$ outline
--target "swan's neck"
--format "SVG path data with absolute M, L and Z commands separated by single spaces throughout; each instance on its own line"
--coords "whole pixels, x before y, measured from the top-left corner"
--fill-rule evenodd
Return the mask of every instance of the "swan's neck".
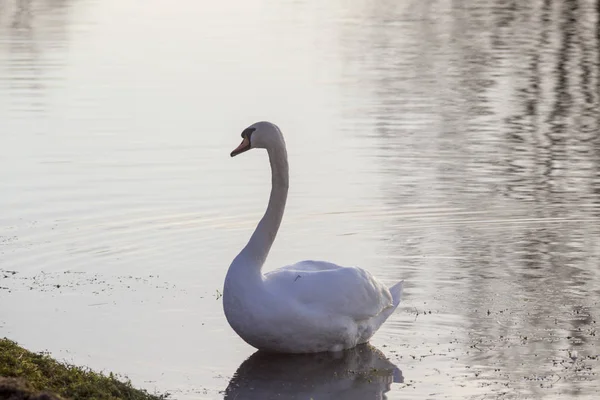
M 281 144 L 283 145 L 267 149 L 271 168 L 272 180 L 272 187 L 268 204 L 265 214 L 258 224 L 248 243 L 238 256 L 232 265 L 246 269 L 248 272 L 260 274 L 261 269 L 267 257 L 275 238 L 282 220 L 286 203 L 289 184 L 289 176 L 287 154 L 285 144 Z

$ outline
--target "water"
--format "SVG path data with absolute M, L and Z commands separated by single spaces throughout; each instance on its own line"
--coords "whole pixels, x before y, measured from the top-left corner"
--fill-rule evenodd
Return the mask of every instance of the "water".
M 169 391 L 180 399 L 265 398 L 284 392 L 291 398 L 380 398 L 383 391 L 388 398 L 592 398 L 600 387 L 598 322 L 600 271 L 599 9 L 592 0 L 510 2 L 500 1 L 287 1 L 259 0 L 227 2 L 102 0 L 1 0 L 0 13 L 0 333 L 34 350 L 47 350 L 62 360 L 128 375 L 135 384 L 150 390 Z M 291 186 L 285 220 L 265 270 L 307 258 L 366 267 L 387 284 L 406 278 L 405 301 L 371 342 L 399 369 L 384 365 L 379 376 L 333 373 L 364 368 L 381 359 L 371 348 L 339 358 L 262 358 L 236 336 L 224 320 L 219 294 L 228 265 L 244 244 L 265 207 L 270 185 L 267 157 L 258 151 L 229 159 L 244 127 L 263 118 L 277 123 L 286 135 L 291 168 Z

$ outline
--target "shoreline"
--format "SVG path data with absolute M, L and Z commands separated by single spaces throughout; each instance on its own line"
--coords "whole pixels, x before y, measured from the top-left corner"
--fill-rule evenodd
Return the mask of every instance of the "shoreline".
M 107 375 L 92 370 L 84 366 L 77 366 L 56 360 L 46 352 L 35 353 L 24 348 L 17 343 L 5 337 L 0 339 L 0 398 L 7 396 L 12 399 L 45 400 L 89 399 L 108 400 L 124 399 L 139 400 L 167 400 L 171 394 L 148 393 L 145 389 L 134 388 L 128 378 L 111 373 Z

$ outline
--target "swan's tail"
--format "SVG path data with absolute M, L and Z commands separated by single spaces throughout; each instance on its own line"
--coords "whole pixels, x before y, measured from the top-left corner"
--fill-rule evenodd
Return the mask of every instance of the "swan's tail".
M 402 295 L 403 283 L 405 281 L 402 281 L 389 288 L 390 294 L 391 292 L 393 302 L 391 306 L 385 309 L 377 316 L 372 320 L 373 324 L 372 323 L 373 332 L 375 332 L 388 318 L 396 309 L 401 300 Z
M 391 294 L 392 294 L 394 310 L 397 307 L 401 300 L 404 280 L 400 281 L 400 282 L 389 288 Z
M 389 290 L 392 296 L 392 305 L 383 310 L 381 313 L 370 320 L 368 334 L 365 334 L 359 341 L 359 343 L 363 343 L 368 341 L 371 337 L 388 318 L 396 309 L 400 302 L 402 297 L 403 285 L 404 281 L 401 281 L 389 288 Z

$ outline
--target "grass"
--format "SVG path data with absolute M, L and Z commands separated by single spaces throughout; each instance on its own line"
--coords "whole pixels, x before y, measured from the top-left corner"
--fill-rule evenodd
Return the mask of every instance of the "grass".
M 35 353 L 28 351 L 9 339 L 0 339 L 0 398 L 8 398 L 34 400 L 76 399 L 113 400 L 121 399 L 136 400 L 163 400 L 168 398 L 168 394 L 162 395 L 153 395 L 144 390 L 135 389 L 129 380 L 121 381 L 112 372 L 107 376 L 84 367 L 79 367 L 56 361 L 46 353 Z M 38 393 L 46 391 L 46 395 Z

